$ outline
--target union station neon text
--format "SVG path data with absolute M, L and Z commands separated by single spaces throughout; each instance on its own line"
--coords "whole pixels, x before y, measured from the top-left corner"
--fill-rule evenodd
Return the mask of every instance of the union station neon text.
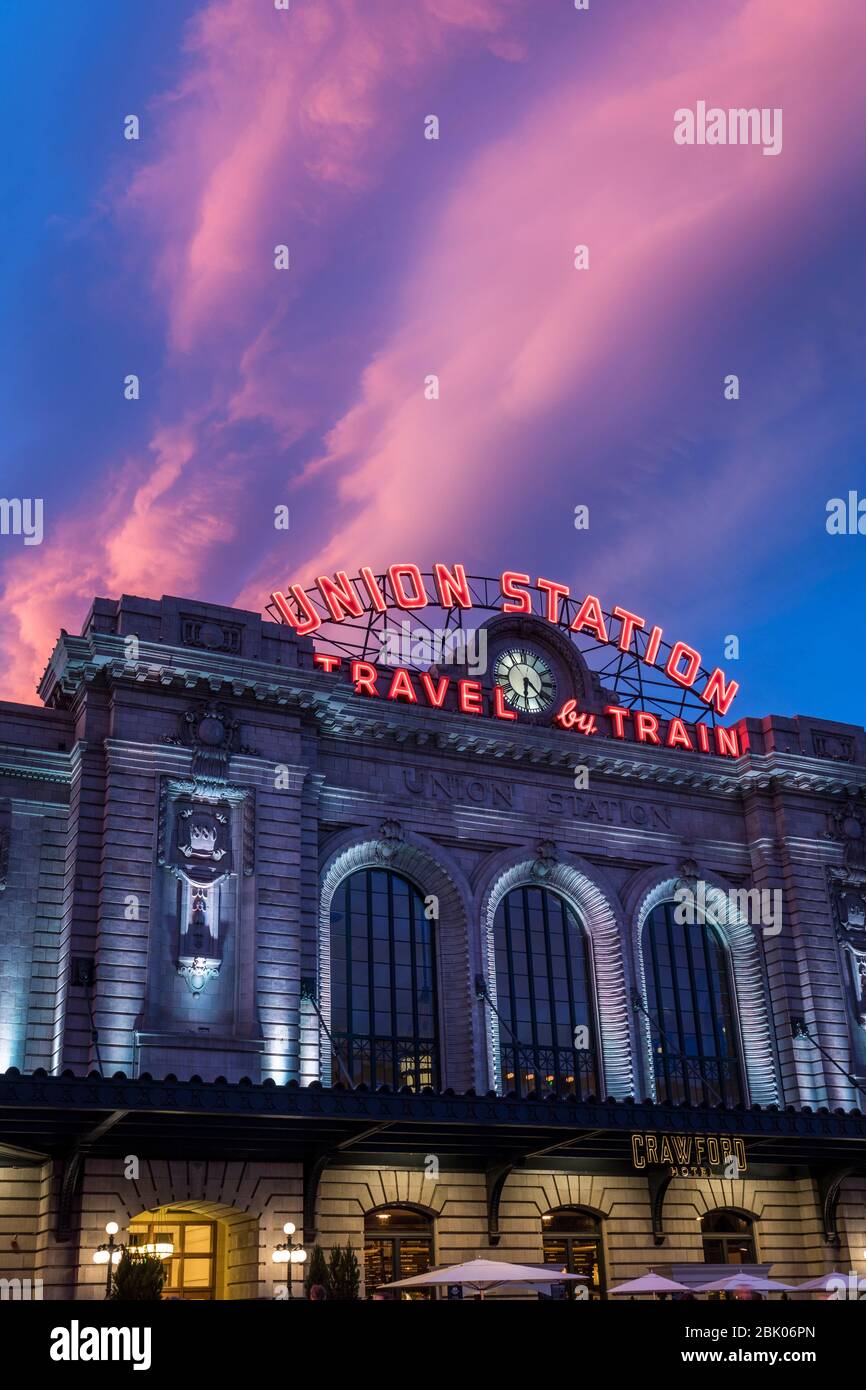
M 391 605 L 406 610 L 422 609 L 433 603 L 445 609 L 474 607 L 470 586 L 464 566 L 436 563 L 432 570 L 435 596 L 428 595 L 421 569 L 416 564 L 394 564 L 386 571 L 390 602 L 369 565 L 361 568 L 355 582 L 342 570 L 332 577 L 318 576 L 315 582 L 331 621 L 338 623 L 368 613 L 385 613 Z M 589 632 L 598 641 L 635 654 L 648 665 L 656 668 L 664 634 L 657 624 L 648 630 L 645 618 L 617 604 L 610 612 L 620 625 L 613 637 L 609 633 L 606 618 L 599 598 L 589 593 L 583 600 L 568 628 L 572 633 Z M 282 621 L 304 636 L 315 632 L 325 620 L 301 585 L 292 584 L 287 592 L 298 608 L 294 612 L 285 592 L 277 590 L 270 597 Z M 687 643 L 673 642 L 663 671 L 683 688 L 692 689 L 701 669 L 701 654 Z M 529 574 L 505 570 L 500 576 L 503 614 L 533 614 Z M 697 697 L 723 717 L 727 713 L 740 686 L 717 667 L 711 672 L 702 690 L 695 690 Z M 539 577 L 534 586 L 545 595 L 545 616 L 548 622 L 559 624 L 562 601 L 570 596 L 569 586 Z M 645 649 L 638 651 L 634 640 L 636 630 L 648 633 Z

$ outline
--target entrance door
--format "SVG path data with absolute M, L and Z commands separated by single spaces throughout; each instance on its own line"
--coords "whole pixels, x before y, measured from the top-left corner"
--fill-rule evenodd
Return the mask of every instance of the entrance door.
M 366 1297 L 371 1298 L 381 1286 L 390 1282 L 423 1274 L 430 1268 L 433 1258 L 433 1222 L 423 1213 L 407 1208 L 391 1207 L 368 1212 L 365 1219 L 365 1281 Z M 432 1297 L 432 1290 L 419 1289 L 400 1291 L 385 1291 L 382 1296 L 386 1298 L 399 1298 L 428 1299 Z
M 169 1236 L 173 1244 L 174 1254 L 167 1262 L 166 1277 L 162 1295 L 163 1299 L 181 1299 L 189 1301 L 213 1300 L 216 1296 L 216 1273 L 217 1229 L 216 1222 L 196 1218 L 185 1220 L 172 1213 L 172 1217 L 144 1220 L 130 1224 L 130 1244 L 139 1247 L 154 1243 L 158 1236 Z
M 548 1212 L 542 1219 L 544 1264 L 556 1265 L 567 1272 L 587 1276 L 585 1286 L 588 1290 L 590 1299 L 597 1300 L 606 1297 L 606 1292 L 601 1221 L 595 1214 L 580 1208 L 564 1207 Z M 561 1296 L 577 1298 L 576 1285 L 568 1284 L 559 1286 L 564 1292 Z

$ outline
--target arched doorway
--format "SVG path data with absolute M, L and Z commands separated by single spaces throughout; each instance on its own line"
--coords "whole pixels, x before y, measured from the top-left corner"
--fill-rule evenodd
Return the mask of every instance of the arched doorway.
M 249 1298 L 258 1296 L 258 1225 L 256 1219 L 227 1206 L 202 1202 L 186 1202 L 143 1211 L 129 1222 L 128 1233 L 129 1247 L 142 1248 L 169 1240 L 173 1252 L 166 1262 L 166 1279 L 162 1296 L 164 1300 L 205 1301 Z
M 729 1264 L 733 1265 L 752 1264 L 757 1261 L 753 1218 L 747 1214 L 728 1209 L 718 1209 L 705 1214 L 701 1221 L 704 1261 L 708 1264 Z
M 558 1266 L 567 1272 L 587 1276 L 586 1286 L 591 1300 L 606 1299 L 606 1281 L 601 1218 L 585 1208 L 566 1206 L 550 1210 L 542 1218 L 542 1231 L 544 1263 Z M 567 1286 L 566 1293 L 571 1293 L 574 1286 Z M 571 1296 L 578 1296 L 576 1290 Z
M 367 1298 L 373 1297 L 382 1285 L 425 1273 L 433 1264 L 433 1220 L 427 1213 L 418 1208 L 396 1205 L 371 1210 L 365 1214 L 365 1241 L 364 1256 L 365 1290 Z M 402 1296 L 420 1299 L 430 1299 L 432 1290 L 405 1290 Z M 391 1298 L 401 1296 L 397 1290 L 382 1295 Z

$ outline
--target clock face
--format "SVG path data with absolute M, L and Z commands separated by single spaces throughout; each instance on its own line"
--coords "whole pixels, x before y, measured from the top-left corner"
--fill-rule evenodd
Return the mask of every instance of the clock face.
M 505 701 L 517 711 L 532 714 L 541 713 L 553 704 L 556 692 L 556 683 L 548 662 L 536 652 L 528 648 L 513 648 L 505 651 L 497 658 L 494 669 L 494 681 L 502 688 Z

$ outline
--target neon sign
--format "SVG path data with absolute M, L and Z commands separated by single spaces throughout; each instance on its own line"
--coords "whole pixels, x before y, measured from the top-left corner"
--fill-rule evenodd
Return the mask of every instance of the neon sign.
M 589 593 L 578 602 L 565 584 L 507 569 L 499 575 L 500 613 L 533 616 L 575 634 L 585 633 L 663 674 L 714 713 L 725 716 L 740 686 L 717 667 L 707 673 L 698 650 L 681 640 L 663 644 L 663 629 L 619 604 L 606 614 L 598 596 Z M 426 578 L 416 564 L 394 564 L 380 577 L 365 565 L 354 580 L 344 571 L 315 578 L 315 588 L 307 591 L 298 583 L 271 593 L 272 606 L 281 621 L 305 637 L 325 626 L 386 614 L 393 608 L 409 611 L 435 606 L 445 610 L 470 610 L 475 606 L 471 584 L 463 566 L 437 563 Z M 375 663 L 316 652 L 313 660 L 320 669 L 348 676 L 357 694 L 510 721 L 518 718 L 517 711 L 509 707 L 498 684 L 487 692 L 480 681 L 399 667 L 383 677 Z M 606 705 L 602 715 L 579 710 L 576 699 L 567 700 L 553 715 L 554 725 L 585 737 L 600 734 L 616 739 L 735 757 L 742 751 L 737 731 L 673 717 L 664 722 L 648 710 Z M 530 590 L 541 596 L 542 614 L 535 611 Z

